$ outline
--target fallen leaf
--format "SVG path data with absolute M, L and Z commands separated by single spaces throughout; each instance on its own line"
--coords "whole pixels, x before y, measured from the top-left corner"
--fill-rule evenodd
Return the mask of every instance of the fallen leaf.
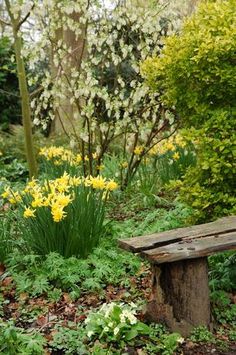
M 38 317 L 36 321 L 37 325 L 42 326 L 43 326 L 48 323 L 47 317 L 46 317 L 42 315 L 38 316 Z
M 5 268 L 4 264 L 0 263 L 0 275 L 1 275 L 5 272 Z

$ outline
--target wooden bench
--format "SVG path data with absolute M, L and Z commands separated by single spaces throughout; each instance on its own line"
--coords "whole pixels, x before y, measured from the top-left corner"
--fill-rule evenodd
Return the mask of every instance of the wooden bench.
M 208 278 L 208 266 L 207 257 L 217 252 L 236 249 L 236 216 L 226 217 L 210 223 L 172 230 L 155 234 L 127 239 L 125 240 L 119 240 L 119 246 L 124 249 L 139 254 L 152 263 L 152 296 L 150 301 L 147 306 L 146 315 L 150 321 L 158 322 L 164 322 L 171 330 L 180 332 L 184 336 L 188 336 L 194 326 L 204 325 L 211 328 L 211 317 Z

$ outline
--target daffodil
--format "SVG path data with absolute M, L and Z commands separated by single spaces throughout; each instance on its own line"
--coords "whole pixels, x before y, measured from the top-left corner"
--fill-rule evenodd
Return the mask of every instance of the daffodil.
M 180 156 L 179 152 L 175 152 L 173 155 L 173 159 L 176 160 L 177 160 L 181 157 Z
M 136 146 L 134 150 L 134 154 L 138 156 L 142 154 L 144 150 L 143 146 Z
M 106 186 L 106 190 L 111 191 L 112 191 L 118 188 L 118 184 L 113 180 L 111 180 L 107 182 Z
M 127 168 L 128 166 L 128 162 L 124 161 L 126 162 L 121 163 L 121 167 L 123 168 Z
M 9 187 L 7 187 L 1 195 L 2 197 L 6 199 L 10 197 L 11 196 L 11 192 Z
M 35 217 L 35 211 L 37 210 L 34 210 L 28 207 L 25 207 L 25 209 L 23 215 L 26 219 L 27 218 Z
M 66 217 L 66 212 L 62 210 L 64 209 L 56 204 L 54 204 L 53 206 L 52 204 L 51 212 L 54 222 L 60 222 L 62 219 Z
M 90 176 L 90 177 L 91 178 L 87 179 L 87 183 L 95 189 L 99 189 L 102 190 L 106 188 L 106 180 L 100 176 L 94 177 Z
M 62 193 L 55 195 L 52 205 L 54 204 L 59 206 L 62 207 L 66 207 L 72 200 L 71 196 L 70 195 L 60 194 Z
M 22 198 L 20 194 L 18 193 L 20 192 L 12 192 L 12 197 L 9 197 L 8 199 L 11 204 L 17 204 L 17 203 L 22 201 Z

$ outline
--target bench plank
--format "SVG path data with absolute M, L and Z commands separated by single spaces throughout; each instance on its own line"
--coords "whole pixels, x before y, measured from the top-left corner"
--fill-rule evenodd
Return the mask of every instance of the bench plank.
M 174 243 L 161 247 L 148 250 L 141 252 L 141 255 L 148 259 L 151 262 L 157 264 L 167 263 L 171 262 L 208 256 L 217 252 L 236 249 L 236 231 L 231 233 L 211 236 L 178 242 L 179 243 Z
M 214 222 L 176 229 L 164 232 L 157 233 L 144 236 L 137 237 L 121 240 L 119 240 L 119 246 L 124 249 L 130 251 L 135 252 L 139 252 L 166 245 L 188 239 L 196 238 L 200 238 L 215 235 L 213 236 L 232 232 L 236 231 L 236 216 L 232 216 L 228 217 L 224 217 Z

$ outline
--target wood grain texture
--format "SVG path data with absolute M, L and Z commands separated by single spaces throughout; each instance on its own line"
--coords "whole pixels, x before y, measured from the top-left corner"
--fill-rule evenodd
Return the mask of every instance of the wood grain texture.
M 209 328 L 211 319 L 208 280 L 208 267 L 206 258 L 200 258 L 192 260 L 187 260 L 175 262 L 168 264 L 164 264 L 160 266 L 154 265 L 153 270 L 152 297 L 147 306 L 146 317 L 149 321 L 158 322 L 163 322 L 173 331 L 179 332 L 184 336 L 188 336 L 193 328 L 197 326 L 203 325 Z
M 210 255 L 221 251 L 232 250 L 236 249 L 236 231 L 231 233 L 223 234 L 206 237 L 199 238 L 195 239 L 190 239 L 171 244 L 161 247 L 148 250 L 141 252 L 141 255 L 148 259 L 150 262 L 158 264 L 173 262 L 179 260 L 192 259 L 201 257 L 205 257 Z
M 174 243 L 190 239 L 197 238 L 201 238 L 214 235 L 214 236 L 218 235 L 232 232 L 236 231 L 236 216 L 231 216 L 222 218 L 214 222 L 182 228 L 180 228 L 164 232 L 158 233 L 137 237 L 121 240 L 118 241 L 120 247 L 126 250 L 134 252 L 139 252 L 160 247 Z

